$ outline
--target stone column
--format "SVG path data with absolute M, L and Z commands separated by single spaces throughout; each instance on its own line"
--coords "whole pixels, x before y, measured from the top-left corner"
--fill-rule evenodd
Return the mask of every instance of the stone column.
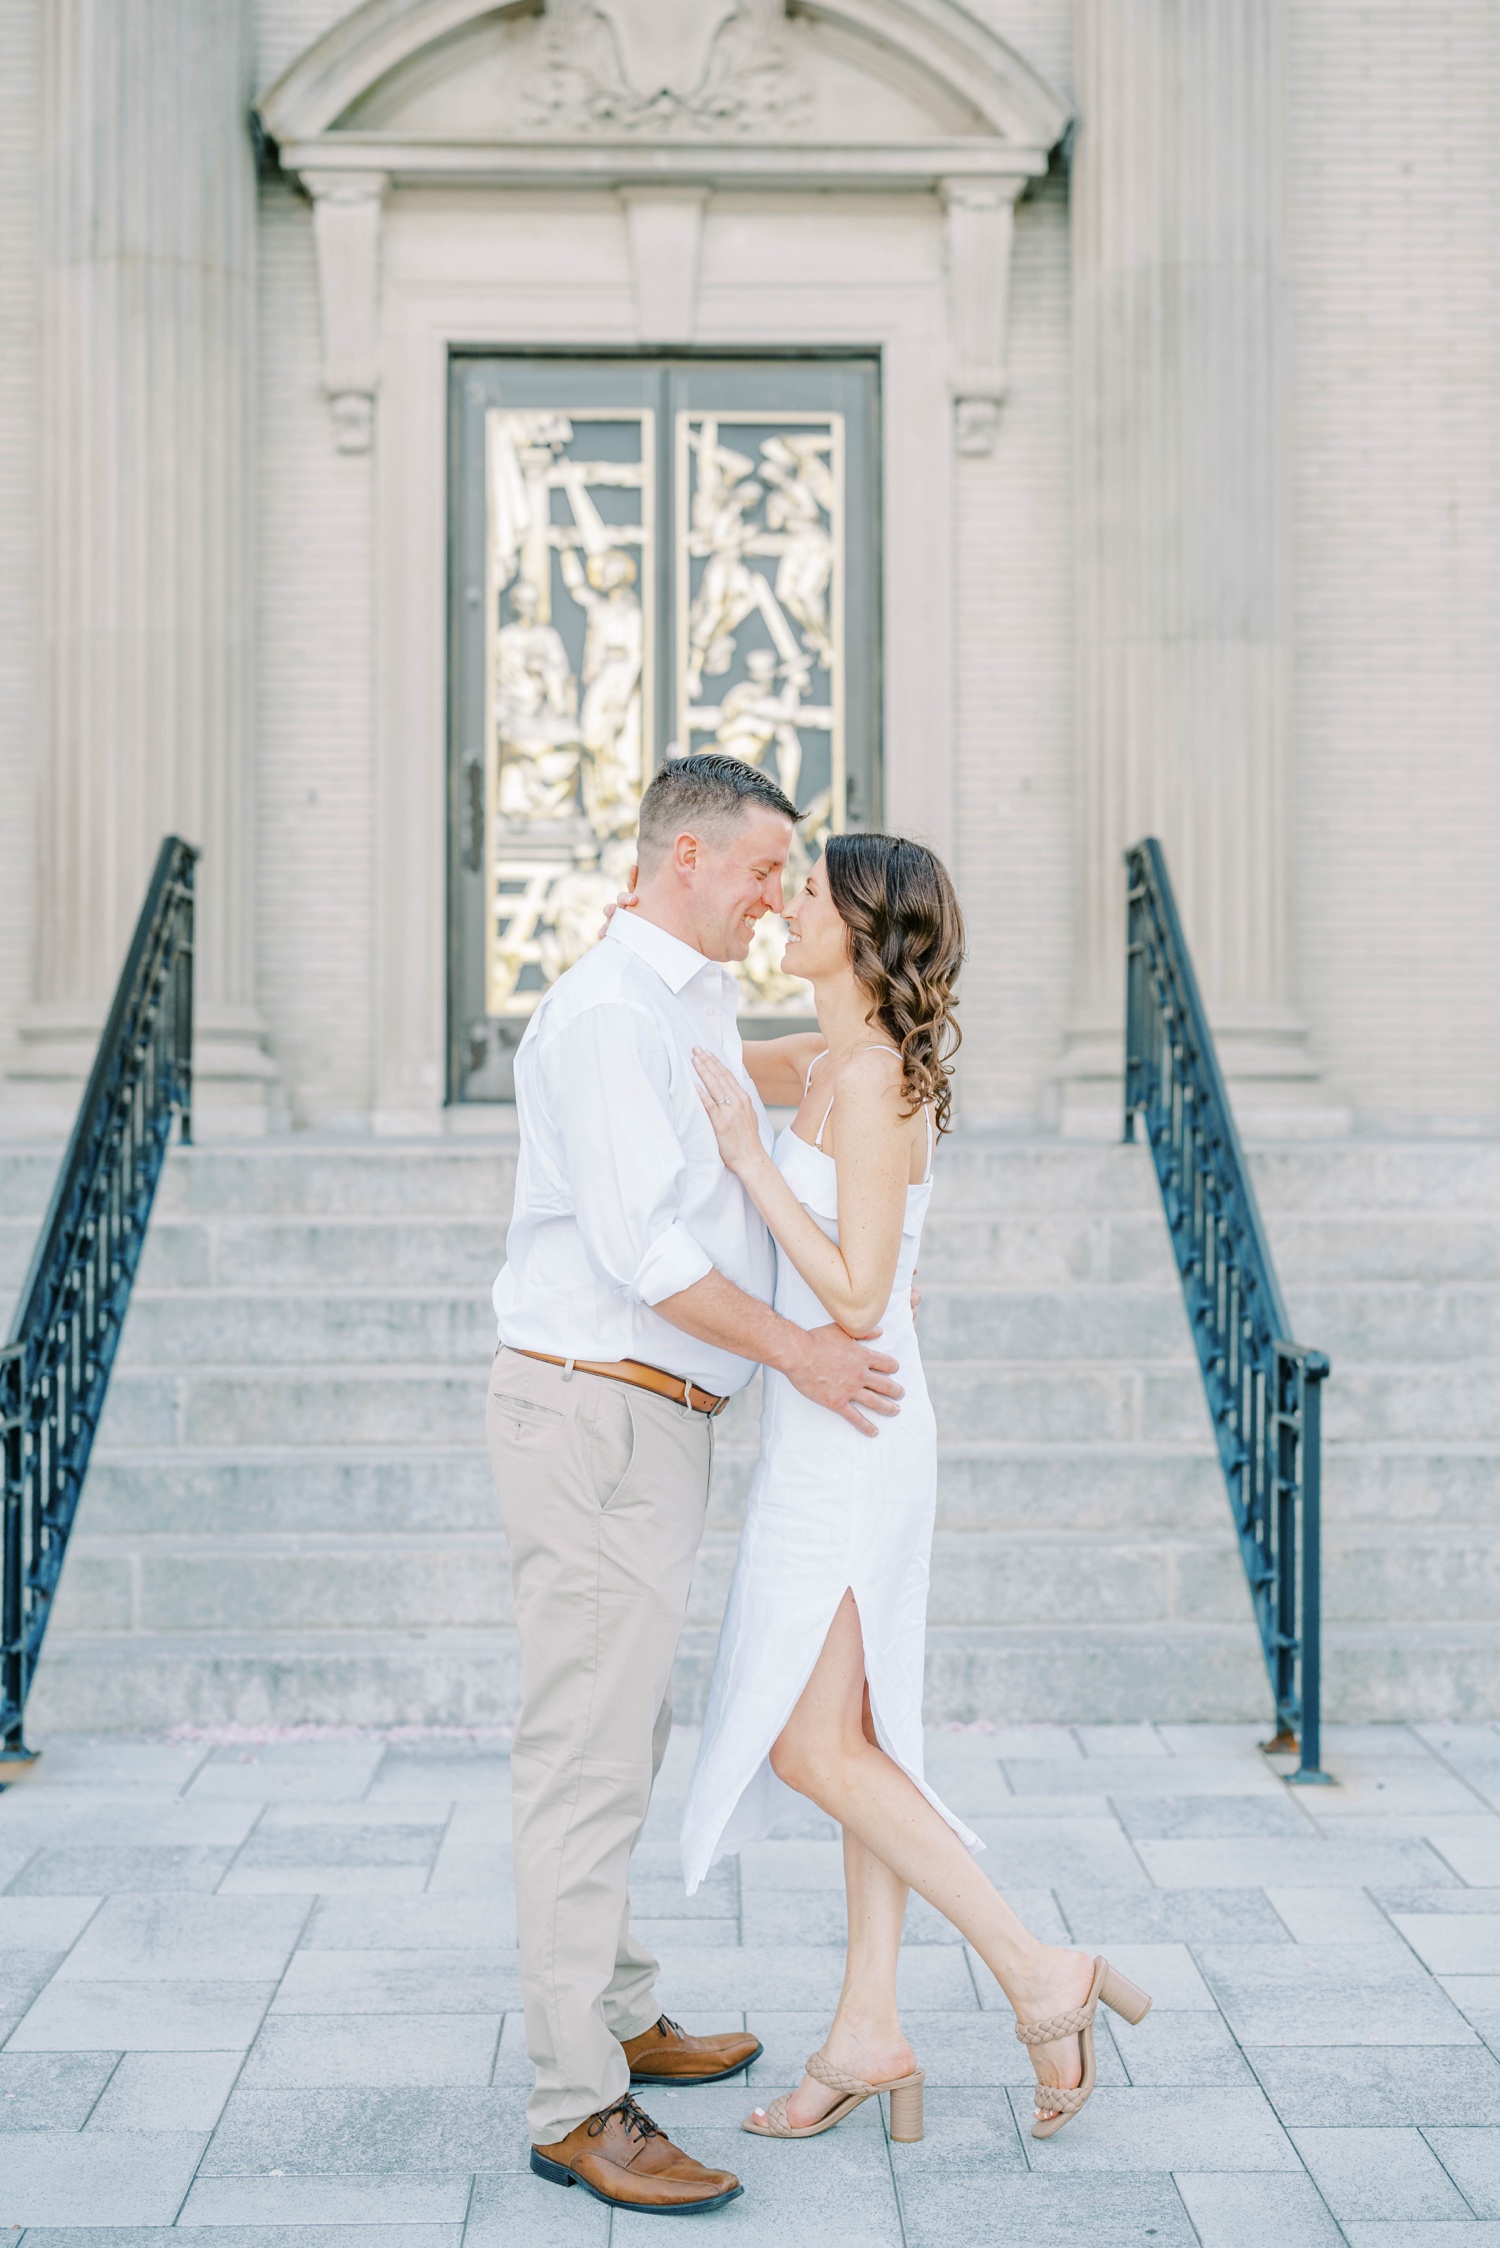
M 1341 1120 L 1322 1098 L 1295 1006 L 1289 717 L 1290 605 L 1287 319 L 1282 206 L 1283 0 L 1076 0 L 1077 137 L 1073 161 L 1078 657 L 1076 1016 L 1062 1074 L 1062 1126 L 1079 1134 L 1118 1133 L 1123 1004 L 1123 847 L 1148 832 L 1162 837 L 1231 1086 L 1258 1128 L 1337 1128 Z
M 199 844 L 196 1112 L 206 1130 L 264 1130 L 271 1068 L 254 1005 L 251 748 L 253 635 L 252 398 L 256 171 L 248 125 L 250 64 L 248 0 L 49 0 L 41 12 L 42 326 L 39 825 L 36 989 L 7 1089 L 7 1107 L 57 1122 L 75 1103 L 162 834 L 173 829 Z

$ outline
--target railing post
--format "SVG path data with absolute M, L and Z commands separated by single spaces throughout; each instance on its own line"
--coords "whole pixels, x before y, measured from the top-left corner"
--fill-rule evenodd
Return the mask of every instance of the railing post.
M 1289 1777 L 1298 1784 L 1331 1785 L 1331 1776 L 1321 1770 L 1321 1386 L 1329 1371 L 1328 1360 L 1320 1353 L 1310 1351 L 1303 1356 L 1302 1375 L 1301 1481 L 1302 1488 L 1301 1713 L 1299 1769 Z
M 194 993 L 195 917 L 195 861 L 190 860 L 184 869 L 177 907 L 180 928 L 173 1027 L 174 1065 L 180 1089 L 180 1144 L 192 1145 L 192 1029 Z
M 23 1343 L 14 1343 L 0 1350 L 0 1428 L 3 1432 L 3 1515 L 0 1519 L 0 1690 L 0 1779 L 7 1769 L 33 1761 L 24 1743 L 25 1661 L 24 1575 L 25 1571 L 25 1444 L 26 1349 Z

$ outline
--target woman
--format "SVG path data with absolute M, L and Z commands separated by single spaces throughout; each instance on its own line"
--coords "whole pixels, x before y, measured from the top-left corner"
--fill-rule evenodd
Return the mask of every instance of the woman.
M 923 2075 L 897 2019 L 896 1963 L 908 1890 L 915 1887 L 970 1941 L 1007 1993 L 1038 2073 L 1034 2136 L 1049 2136 L 1082 2106 L 1094 2084 L 1092 2021 L 1099 1999 L 1137 2021 L 1151 2002 L 1101 1961 L 1036 1941 L 973 1862 L 978 1841 L 924 1783 L 921 1714 L 926 1594 L 936 1486 L 936 1440 L 909 1301 L 937 1139 L 948 1127 L 953 991 L 964 945 L 961 916 L 946 870 L 919 844 L 864 833 L 832 838 L 790 913 L 785 968 L 812 983 L 819 1034 L 745 1044 L 745 1064 L 764 1102 L 797 1110 L 767 1156 L 750 1099 L 718 1059 L 701 1051 L 695 1061 L 724 1162 L 739 1176 L 778 1243 L 777 1310 L 809 1329 L 832 1319 L 897 1356 L 905 1395 L 898 1416 L 865 1434 L 801 1398 L 783 1378 L 767 1370 L 758 1461 L 684 1820 L 683 1863 L 690 1894 L 716 1859 L 769 1829 L 783 1785 L 809 1798 L 842 1826 L 849 1930 L 844 1987 L 830 2033 L 799 2087 L 746 2118 L 745 2129 L 782 2138 L 820 2133 L 877 2091 L 890 2090 L 892 2136 L 921 2138 Z

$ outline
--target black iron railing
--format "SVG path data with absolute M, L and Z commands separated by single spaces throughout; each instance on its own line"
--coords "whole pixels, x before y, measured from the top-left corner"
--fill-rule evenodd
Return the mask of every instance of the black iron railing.
M 0 1522 L 0 1769 L 28 1760 L 23 1731 L 25 1705 L 60 1575 L 168 1143 L 174 1110 L 181 1113 L 183 1141 L 190 1140 L 195 848 L 171 836 L 162 846 L 0 1363 L 0 1429 L 4 1446 L 3 1518 Z
M 1125 1137 L 1133 1140 L 1136 1113 L 1143 1113 L 1271 1684 L 1277 1722 L 1273 1749 L 1300 1749 L 1299 1780 L 1320 1781 L 1320 1401 L 1328 1360 L 1294 1343 L 1159 841 L 1148 839 L 1128 851 Z

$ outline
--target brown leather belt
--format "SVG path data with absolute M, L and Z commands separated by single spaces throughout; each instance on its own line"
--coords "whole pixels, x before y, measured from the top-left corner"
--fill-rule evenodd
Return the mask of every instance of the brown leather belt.
M 519 1355 L 564 1368 L 571 1366 L 578 1371 L 618 1381 L 647 1390 L 680 1404 L 685 1403 L 709 1418 L 716 1417 L 729 1402 L 729 1398 L 704 1391 L 682 1378 L 642 1362 L 628 1361 L 598 1363 L 560 1357 L 510 1346 Z

